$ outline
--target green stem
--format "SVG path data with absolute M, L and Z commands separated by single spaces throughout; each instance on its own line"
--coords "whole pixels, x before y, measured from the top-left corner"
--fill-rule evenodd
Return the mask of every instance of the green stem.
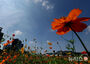
M 86 47 L 81 39 L 77 33 L 73 30 L 72 30 L 78 38 L 86 51 L 89 56 L 89 53 Z

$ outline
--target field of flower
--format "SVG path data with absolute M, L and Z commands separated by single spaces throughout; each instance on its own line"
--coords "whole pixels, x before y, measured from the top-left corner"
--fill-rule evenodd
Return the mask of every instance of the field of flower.
M 27 52 L 22 51 L 24 50 L 18 51 L 12 51 L 8 53 L 7 53 L 5 49 L 2 53 L 1 55 L 0 53 L 0 64 L 79 64 L 77 63 L 79 62 L 75 61 L 70 62 L 68 59 L 68 55 L 67 57 L 61 56 L 56 56 L 52 55 L 54 56 L 40 54 L 35 54 Z M 84 61 L 78 63 L 81 64 L 89 64 L 90 62 L 90 61 L 82 62 Z
M 20 45 L 21 45 L 19 40 L 18 42 L 17 39 L 14 39 L 13 40 L 9 41 L 11 40 L 7 40 L 7 43 L 4 44 L 5 48 L 2 50 L 0 50 L 1 54 L 0 52 L 0 64 L 89 64 L 90 62 L 89 57 L 87 58 L 89 59 L 85 61 L 81 59 L 81 61 L 74 60 L 70 61 L 69 57 L 71 57 L 71 58 L 77 55 L 71 56 L 69 55 L 72 53 L 68 53 L 68 54 L 64 56 L 65 55 L 60 56 L 60 54 L 58 55 L 54 54 L 55 52 L 55 50 L 51 51 L 54 53 L 51 55 L 47 54 L 47 50 L 43 51 L 46 53 L 42 54 L 43 53 L 37 53 L 38 49 L 37 51 L 33 50 L 30 50 L 32 49 L 28 46 L 27 45 L 20 47 Z M 51 45 L 53 44 L 49 42 L 48 43 L 49 47 L 50 45 L 49 49 L 52 49 Z M 12 44 L 10 47 L 9 43 L 13 43 L 14 43 L 14 44 Z M 84 51 L 81 53 L 86 54 L 86 52 Z M 5 44 L 7 44 L 8 42 L 8 45 Z M 29 50 L 24 50 L 27 49 Z M 16 43 L 18 43 L 16 44 L 15 44 Z M 15 40 L 17 41 L 15 42 L 16 41 Z

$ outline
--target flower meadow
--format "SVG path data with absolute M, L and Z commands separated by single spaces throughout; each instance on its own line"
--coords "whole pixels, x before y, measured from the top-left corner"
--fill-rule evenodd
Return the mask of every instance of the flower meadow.
M 32 50 L 32 48 L 25 43 L 22 42 L 27 42 L 27 39 L 23 40 L 23 41 L 18 38 L 15 38 L 15 34 L 12 34 L 12 36 L 6 35 L 4 35 L 3 31 L 2 33 L 2 29 L 4 28 L 0 27 L 0 48 L 3 48 L 1 49 L 0 50 L 0 64 L 90 64 L 90 53 L 87 48 L 84 44 L 84 43 L 80 37 L 77 33 L 78 32 L 83 32 L 83 30 L 87 28 L 87 25 L 84 23 L 82 22 L 86 21 L 90 21 L 90 17 L 86 17 L 78 18 L 78 17 L 82 12 L 82 10 L 78 9 L 72 9 L 70 13 L 69 13 L 67 17 L 64 17 L 64 16 L 58 19 L 55 18 L 53 22 L 51 24 L 52 29 L 58 31 L 55 33 L 59 35 L 57 36 L 60 36 L 66 34 L 70 31 L 72 31 L 78 39 L 85 50 L 86 51 L 79 52 L 79 53 L 75 51 L 75 47 L 74 43 L 75 43 L 74 41 L 76 40 L 72 39 L 68 40 L 63 37 L 61 38 L 63 39 L 69 42 L 69 43 L 66 47 L 67 51 L 60 50 L 60 51 L 53 50 L 53 46 L 52 48 L 53 43 L 51 42 L 45 43 L 49 46 L 47 50 L 42 49 L 44 48 L 42 47 L 35 47 L 37 46 L 35 43 L 34 50 Z M 59 42 L 55 43 L 57 44 L 60 49 L 60 45 Z M 36 43 L 37 43 L 37 40 L 35 39 L 32 40 Z M 48 52 L 48 50 L 52 50 L 52 53 Z M 45 53 L 39 52 L 41 51 L 44 50 L 44 52 Z M 5 39 L 10 38 L 7 40 Z M 5 43 L 2 42 L 7 42 Z

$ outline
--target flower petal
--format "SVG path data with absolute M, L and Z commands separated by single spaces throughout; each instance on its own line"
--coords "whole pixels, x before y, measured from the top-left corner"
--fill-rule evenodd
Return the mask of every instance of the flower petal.
M 86 24 L 79 22 L 77 23 L 75 23 L 71 24 L 72 31 L 73 30 L 76 32 L 81 32 L 88 26 Z
M 58 29 L 56 33 L 59 35 L 63 35 L 70 31 L 71 29 L 67 26 L 59 29 Z
M 84 17 L 80 18 L 78 18 L 72 21 L 75 22 L 81 22 L 90 20 L 90 18 Z
M 71 11 L 68 16 L 67 19 L 70 20 L 68 19 L 74 20 L 81 14 L 82 10 L 78 9 L 75 9 L 71 10 Z
M 62 19 L 54 19 L 54 20 L 51 25 L 53 30 L 56 30 L 64 26 L 64 20 Z

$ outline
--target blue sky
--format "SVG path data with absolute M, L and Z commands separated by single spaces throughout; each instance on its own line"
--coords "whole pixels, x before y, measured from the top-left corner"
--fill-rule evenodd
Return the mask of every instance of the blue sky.
M 65 47 L 68 42 L 61 38 L 61 36 L 56 34 L 56 31 L 52 31 L 51 28 L 51 23 L 54 19 L 55 18 L 59 18 L 63 16 L 67 16 L 70 11 L 75 8 L 79 8 L 83 10 L 82 14 L 78 17 L 90 17 L 90 6 L 89 8 L 90 4 L 90 0 L 85 0 L 87 1 L 83 0 L 0 0 L 0 26 L 4 28 L 3 31 L 6 35 L 7 34 L 7 30 L 9 35 L 13 35 L 11 34 L 14 33 L 16 34 L 16 38 L 21 38 L 19 39 L 24 40 L 26 37 L 28 41 L 25 43 L 28 44 L 30 46 L 34 46 L 34 44 L 32 41 L 34 37 L 35 38 L 36 38 L 38 42 L 37 45 L 38 46 L 43 46 L 44 49 L 48 49 L 49 46 L 47 45 L 47 41 L 49 41 L 53 43 L 53 49 L 58 50 L 56 51 L 60 50 L 58 46 L 57 48 L 56 41 L 59 41 L 60 43 L 60 45 L 64 51 L 65 50 L 67 49 Z M 90 46 L 89 48 L 90 42 L 89 44 L 90 40 L 90 19 L 88 22 L 84 22 L 88 25 L 88 28 L 83 31 L 84 32 L 78 33 L 84 42 L 89 51 L 90 51 Z M 75 41 L 76 51 L 82 51 L 84 50 L 82 46 L 76 36 L 74 34 Z M 70 32 L 64 35 L 63 37 L 69 40 L 70 39 L 72 38 L 72 33 L 70 30 Z M 28 42 L 32 42 L 32 43 L 29 44 Z

